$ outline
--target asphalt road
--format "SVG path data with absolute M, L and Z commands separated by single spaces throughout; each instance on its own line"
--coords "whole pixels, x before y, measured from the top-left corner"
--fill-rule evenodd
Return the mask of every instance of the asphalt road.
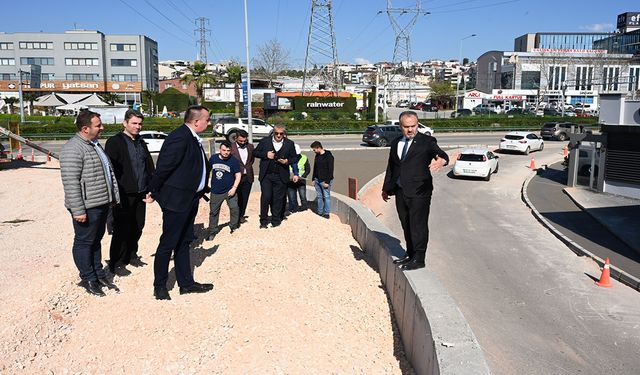
M 640 294 L 616 281 L 612 290 L 595 287 L 594 280 L 601 275 L 598 266 L 589 259 L 577 256 L 538 222 L 521 200 L 520 191 L 523 182 L 529 174 L 529 156 L 500 154 L 500 171 L 489 182 L 469 179 L 452 179 L 446 171 L 435 176 L 430 222 L 430 240 L 427 255 L 427 269 L 439 278 L 456 302 L 476 334 L 494 374 L 638 374 L 640 362 Z M 383 203 L 380 219 L 402 239 L 402 233 L 393 202 Z M 551 164 L 561 158 L 561 144 L 549 142 L 543 152 L 532 153 L 538 164 Z

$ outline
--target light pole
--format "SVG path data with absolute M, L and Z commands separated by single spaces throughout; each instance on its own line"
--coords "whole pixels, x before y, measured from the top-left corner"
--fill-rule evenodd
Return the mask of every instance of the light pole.
M 464 78 L 464 74 L 462 70 L 463 63 L 462 60 L 462 42 L 465 40 L 476 36 L 478 34 L 471 34 L 459 40 L 459 58 L 460 70 L 459 75 L 463 80 Z M 456 89 L 456 99 L 454 105 L 454 113 L 457 113 L 458 107 L 459 95 L 460 79 L 457 80 Z
M 248 142 L 253 144 L 253 132 L 251 100 L 252 100 L 251 93 L 251 85 L 250 64 L 249 41 L 248 19 L 247 12 L 247 2 L 248 1 L 244 0 L 244 10 L 245 32 L 245 38 L 246 60 L 246 68 L 247 86 L 246 90 L 247 100 L 248 134 Z

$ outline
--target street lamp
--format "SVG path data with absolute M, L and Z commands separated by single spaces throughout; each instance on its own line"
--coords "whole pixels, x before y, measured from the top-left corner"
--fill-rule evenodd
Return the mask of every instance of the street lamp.
M 464 81 L 464 74 L 462 71 L 463 62 L 462 61 L 462 42 L 467 39 L 477 36 L 477 34 L 471 34 L 459 40 L 459 58 L 460 70 L 459 75 Z M 456 99 L 454 105 L 454 113 L 457 113 L 458 107 L 459 95 L 460 79 L 458 79 L 456 83 Z

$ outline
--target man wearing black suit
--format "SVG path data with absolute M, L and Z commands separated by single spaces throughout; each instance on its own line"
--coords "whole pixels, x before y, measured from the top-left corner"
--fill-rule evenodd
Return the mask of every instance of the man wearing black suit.
M 191 106 L 186 111 L 183 125 L 172 131 L 163 143 L 156 165 L 156 170 L 150 182 L 151 197 L 159 203 L 163 213 L 163 230 L 155 256 L 154 267 L 154 296 L 161 301 L 171 299 L 167 289 L 168 270 L 171 255 L 173 251 L 176 278 L 181 294 L 192 293 L 203 293 L 213 289 L 213 284 L 201 284 L 194 281 L 191 266 L 189 248 L 194 236 L 194 222 L 198 209 L 199 201 L 209 189 L 207 183 L 211 167 L 208 162 L 198 134 L 206 130 L 210 121 L 209 111 L 204 106 Z
M 244 130 L 238 130 L 236 141 L 232 143 L 231 150 L 231 154 L 240 161 L 241 171 L 241 180 L 237 190 L 238 199 L 240 224 L 245 223 L 247 219 L 245 215 L 251 190 L 252 185 L 254 181 L 254 177 L 253 164 L 255 159 L 253 155 L 254 145 L 248 142 L 248 133 Z
M 407 249 L 405 257 L 395 260 L 395 264 L 402 264 L 402 269 L 409 270 L 424 268 L 426 252 L 428 240 L 428 219 L 433 186 L 431 172 L 436 172 L 449 163 L 449 159 L 447 154 L 439 148 L 435 138 L 422 134 L 418 132 L 418 119 L 416 113 L 412 111 L 406 111 L 400 114 L 399 120 L 403 136 L 393 141 L 391 146 L 382 194 L 382 198 L 386 202 L 392 194 L 396 196 L 396 207 L 403 230 Z
M 294 143 L 285 137 L 286 133 L 286 128 L 282 125 L 275 125 L 273 132 L 273 136 L 261 140 L 253 153 L 255 157 L 261 159 L 259 169 L 259 178 L 261 189 L 260 228 L 267 228 L 269 221 L 269 207 L 271 211 L 271 223 L 272 227 L 276 227 L 280 225 L 282 220 L 286 193 L 286 187 L 290 175 L 289 166 L 291 165 L 294 175 L 292 180 L 296 183 L 299 179 L 297 163 L 297 156 Z

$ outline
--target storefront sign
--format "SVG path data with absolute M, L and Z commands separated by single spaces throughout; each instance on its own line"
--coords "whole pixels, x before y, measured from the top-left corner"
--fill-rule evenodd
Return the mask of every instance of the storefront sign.
M 539 48 L 535 48 L 531 51 L 541 53 L 555 53 L 559 54 L 564 53 L 572 53 L 593 54 L 607 54 L 607 50 L 593 50 L 571 49 L 559 49 Z
M 496 100 L 523 100 L 523 96 L 521 95 L 493 95 L 491 98 L 491 99 Z
M 141 82 L 113 82 L 109 81 L 105 83 L 104 81 L 41 81 L 40 88 L 36 89 L 30 88 L 28 80 L 24 86 L 25 91 L 47 91 L 70 92 L 142 92 L 142 86 Z M 18 81 L 0 81 L 0 91 L 18 91 Z

